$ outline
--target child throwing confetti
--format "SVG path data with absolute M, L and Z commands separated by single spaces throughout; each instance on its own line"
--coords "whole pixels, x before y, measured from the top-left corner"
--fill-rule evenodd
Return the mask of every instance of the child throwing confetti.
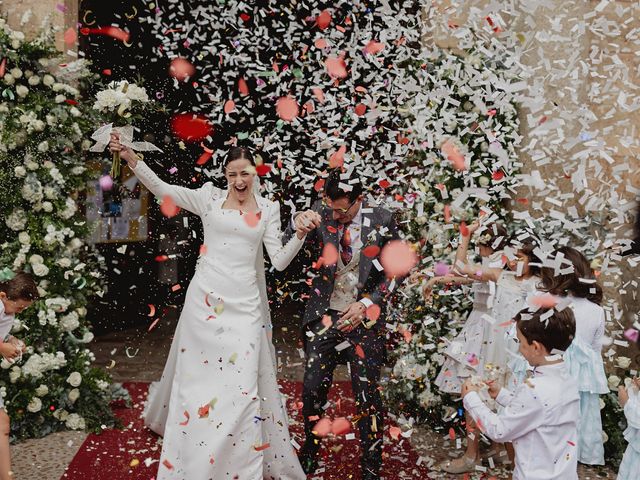
M 5 268 L 0 274 L 0 353 L 4 359 L 12 363 L 19 359 L 26 348 L 23 342 L 9 334 L 15 320 L 15 315 L 23 311 L 39 298 L 38 289 L 33 279 L 29 274 L 21 272 L 16 274 Z M 9 442 L 10 428 L 10 419 L 7 413 L 2 397 L 0 397 L 0 480 L 8 480 L 12 478 Z
M 518 386 L 513 393 L 493 382 L 488 384 L 490 396 L 505 408 L 497 415 L 482 401 L 479 395 L 482 385 L 466 380 L 462 392 L 464 405 L 485 435 L 497 442 L 513 442 L 515 458 L 514 480 L 545 480 L 552 479 L 577 480 L 577 427 L 580 403 L 576 381 L 568 374 L 561 356 L 551 354 L 556 350 L 566 351 L 575 336 L 575 319 L 570 308 L 560 311 L 541 308 L 535 312 L 524 309 L 515 316 L 516 328 L 520 352 L 533 368 L 533 376 Z

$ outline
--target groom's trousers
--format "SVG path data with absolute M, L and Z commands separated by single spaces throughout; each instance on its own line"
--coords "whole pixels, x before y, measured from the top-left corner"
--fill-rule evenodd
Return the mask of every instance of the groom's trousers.
M 362 476 L 363 480 L 379 479 L 382 458 L 384 411 L 379 387 L 380 371 L 385 358 L 385 340 L 384 333 L 376 330 L 368 330 L 362 326 L 349 333 L 343 333 L 333 327 L 326 329 L 321 320 L 306 325 L 305 337 L 306 364 L 303 387 L 303 411 L 306 439 L 299 456 L 303 465 L 315 465 L 321 439 L 313 434 L 313 428 L 318 419 L 323 417 L 323 408 L 327 402 L 328 393 L 332 383 L 334 370 L 337 364 L 349 363 L 350 372 L 357 413 L 356 419 L 360 435 Z M 329 310 L 334 326 L 340 316 L 339 312 Z M 349 342 L 349 346 L 343 349 L 345 341 Z M 306 335 L 307 331 L 313 332 L 313 336 Z M 315 467 L 307 468 L 311 474 Z

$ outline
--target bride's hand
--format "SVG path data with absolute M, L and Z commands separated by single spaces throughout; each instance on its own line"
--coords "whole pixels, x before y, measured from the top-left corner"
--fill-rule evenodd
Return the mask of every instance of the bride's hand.
M 307 234 L 319 226 L 321 222 L 321 216 L 316 212 L 312 210 L 306 210 L 296 216 L 295 220 L 295 224 L 297 236 L 301 239 Z
M 125 160 L 132 169 L 136 167 L 138 159 L 137 155 L 129 148 L 121 144 L 119 139 L 119 135 L 115 133 L 111 133 L 111 140 L 109 144 L 109 148 L 111 153 L 120 152 L 120 157 Z

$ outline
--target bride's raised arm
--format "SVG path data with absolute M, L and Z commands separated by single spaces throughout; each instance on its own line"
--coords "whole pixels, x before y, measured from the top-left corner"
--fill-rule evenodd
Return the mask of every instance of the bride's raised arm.
M 117 139 L 113 139 L 110 145 L 111 151 L 120 151 L 123 159 L 127 161 L 128 165 L 142 184 L 158 198 L 162 201 L 166 196 L 170 197 L 177 206 L 190 212 L 201 216 L 207 209 L 211 201 L 215 196 L 215 188 L 210 182 L 197 189 L 191 189 L 184 187 L 169 184 L 160 179 L 134 152 L 129 149 L 122 147 Z
M 279 203 L 275 202 L 270 202 L 270 209 L 263 241 L 273 265 L 277 270 L 281 271 L 286 268 L 297 254 L 305 241 L 306 235 L 301 238 L 295 234 L 283 245 L 282 240 L 280 209 Z

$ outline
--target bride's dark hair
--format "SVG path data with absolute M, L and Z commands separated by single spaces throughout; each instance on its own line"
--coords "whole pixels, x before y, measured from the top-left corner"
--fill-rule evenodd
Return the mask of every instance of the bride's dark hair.
M 236 146 L 231 148 L 228 153 L 226 158 L 223 164 L 223 168 L 225 168 L 232 162 L 236 160 L 244 159 L 250 162 L 253 166 L 257 166 L 256 165 L 253 155 L 250 150 L 246 147 L 240 147 Z

